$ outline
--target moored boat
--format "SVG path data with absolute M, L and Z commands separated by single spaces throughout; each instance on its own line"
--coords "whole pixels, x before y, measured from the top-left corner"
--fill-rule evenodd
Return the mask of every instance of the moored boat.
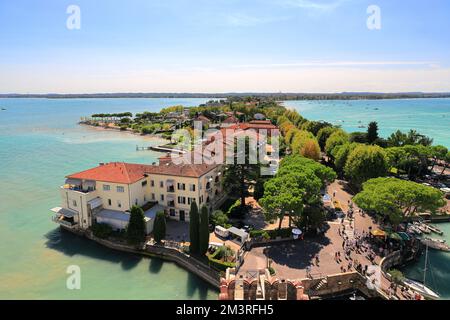
M 449 247 L 446 243 L 436 239 L 426 238 L 425 238 L 421 240 L 422 244 L 423 244 L 433 249 L 438 250 L 444 251 L 446 252 L 450 252 L 450 245 Z
M 443 231 L 442 231 L 438 228 L 432 225 L 428 224 L 425 225 L 429 228 L 428 229 L 435 233 L 439 235 L 443 235 Z
M 438 294 L 431 289 L 426 286 L 426 277 L 428 266 L 428 245 L 426 245 L 425 258 L 425 266 L 423 272 L 423 281 L 421 284 L 420 282 L 409 279 L 407 279 L 403 280 L 404 285 L 405 285 L 414 291 L 415 291 L 420 294 L 427 299 L 436 300 L 440 298 L 439 294 Z
M 423 296 L 428 299 L 436 300 L 440 298 L 440 296 L 435 292 L 431 289 L 426 286 L 422 283 L 409 279 L 405 279 L 403 282 L 406 286 L 422 295 Z

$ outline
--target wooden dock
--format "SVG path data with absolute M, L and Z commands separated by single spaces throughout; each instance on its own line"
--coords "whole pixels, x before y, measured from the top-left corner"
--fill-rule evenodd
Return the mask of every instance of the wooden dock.
M 151 151 L 149 150 L 165 153 L 169 153 L 184 154 L 187 152 L 184 150 L 175 149 L 171 148 L 167 148 L 162 146 L 140 146 L 136 145 L 136 151 Z

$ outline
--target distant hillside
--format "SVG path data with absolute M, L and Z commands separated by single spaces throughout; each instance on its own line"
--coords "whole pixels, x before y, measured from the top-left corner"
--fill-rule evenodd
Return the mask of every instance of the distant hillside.
M 373 99 L 397 99 L 420 98 L 450 98 L 450 93 L 426 93 L 416 92 L 394 93 L 349 92 L 337 93 L 255 93 L 249 92 L 247 93 L 106 93 L 84 94 L 0 94 L 0 98 L 35 98 L 58 99 L 91 98 L 217 98 L 240 97 L 258 97 L 271 98 L 277 100 L 350 100 Z

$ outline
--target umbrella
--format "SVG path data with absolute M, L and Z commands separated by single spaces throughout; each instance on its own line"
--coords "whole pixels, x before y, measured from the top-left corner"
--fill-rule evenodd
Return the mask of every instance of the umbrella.
M 381 230 L 377 229 L 373 231 L 372 230 L 372 234 L 373 236 L 384 237 L 386 236 L 386 232 L 385 232 Z
M 411 239 L 409 235 L 407 233 L 403 232 L 398 232 L 398 233 L 403 240 L 408 241 Z
M 389 236 L 389 238 L 395 240 L 399 241 L 403 241 L 404 239 L 397 233 L 391 233 Z

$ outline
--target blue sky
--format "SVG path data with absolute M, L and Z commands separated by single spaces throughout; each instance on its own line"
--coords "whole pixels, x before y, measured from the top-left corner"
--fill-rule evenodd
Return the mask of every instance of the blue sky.
M 450 91 L 450 1 L 444 0 L 370 0 L 127 0 L 73 0 L 67 1 L 0 0 L 0 92 L 38 93 L 55 92 L 239 92 L 247 91 L 298 92 L 384 91 Z M 69 5 L 78 5 L 81 11 L 81 30 L 70 30 L 65 26 L 68 15 L 66 10 Z M 377 5 L 381 10 L 381 30 L 369 30 L 366 25 L 368 5 Z

